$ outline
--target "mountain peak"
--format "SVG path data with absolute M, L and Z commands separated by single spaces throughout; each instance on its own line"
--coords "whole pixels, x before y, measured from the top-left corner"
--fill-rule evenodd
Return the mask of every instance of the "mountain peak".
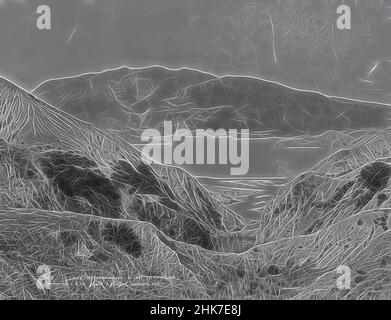
M 23 107 L 23 109 L 30 107 L 34 104 L 42 104 L 43 101 L 13 82 L 3 77 L 0 77 L 0 109 L 2 113 L 4 113 L 4 108 L 10 109 L 8 108 L 13 107 L 11 108 L 19 107 Z
M 4 77 L 0 76 L 0 88 L 5 88 L 15 90 L 22 91 L 26 91 L 20 87 L 20 86 L 16 84 Z

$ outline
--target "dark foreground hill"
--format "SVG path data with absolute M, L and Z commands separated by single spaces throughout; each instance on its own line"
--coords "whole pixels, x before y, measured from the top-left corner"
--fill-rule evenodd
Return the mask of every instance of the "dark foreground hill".
M 73 77 L 46 81 L 35 89 L 34 93 L 46 101 L 76 116 L 93 122 L 105 128 L 111 128 L 123 133 L 128 138 L 136 133 L 140 128 L 161 126 L 163 120 L 171 120 L 192 129 L 201 128 L 248 128 L 252 131 L 271 131 L 279 135 L 287 136 L 307 134 L 318 134 L 332 130 L 340 131 L 349 129 L 382 128 L 389 126 L 390 107 L 386 105 L 329 97 L 318 93 L 293 89 L 273 82 L 242 76 L 224 76 L 220 77 L 187 68 L 175 70 L 154 66 L 143 68 L 123 68 Z

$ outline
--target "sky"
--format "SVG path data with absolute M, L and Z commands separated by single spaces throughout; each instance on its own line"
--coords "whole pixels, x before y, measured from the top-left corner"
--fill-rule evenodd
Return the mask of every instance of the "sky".
M 87 72 L 93 72 L 125 65 L 132 67 L 157 64 L 175 68 L 185 66 L 219 74 L 245 74 L 273 80 L 299 88 L 319 91 L 329 94 L 391 103 L 391 22 L 386 13 L 387 0 L 252 0 L 27 0 L 0 0 L 0 75 L 8 78 L 29 89 L 50 78 L 75 75 Z M 335 25 L 337 17 L 336 8 L 343 3 L 352 5 L 352 30 L 338 30 Z M 37 30 L 36 25 L 37 15 L 36 10 L 39 5 L 49 5 L 52 11 L 52 30 Z

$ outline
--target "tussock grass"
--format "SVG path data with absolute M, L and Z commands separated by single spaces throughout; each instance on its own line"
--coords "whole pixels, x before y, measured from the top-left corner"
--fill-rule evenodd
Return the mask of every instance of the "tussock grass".
M 37 299 L 158 299 L 196 298 L 201 299 L 363 299 L 386 298 L 389 287 L 391 253 L 387 217 L 390 212 L 387 179 L 388 166 L 386 162 L 371 161 L 339 177 L 309 172 L 293 180 L 262 213 L 258 231 L 247 231 L 233 218 L 224 223 L 215 198 L 190 177 L 171 175 L 169 179 L 151 167 L 137 167 L 123 161 L 121 165 L 123 176 L 119 177 L 118 162 L 112 162 L 110 168 L 103 168 L 87 157 L 68 152 L 57 151 L 49 154 L 47 150 L 31 153 L 31 149 L 24 149 L 24 159 L 31 159 L 32 175 L 24 176 L 18 175 L 19 166 L 3 153 L 1 165 L 0 258 L 2 283 L 0 293 L 3 298 Z M 51 289 L 44 291 L 37 288 L 37 267 L 48 264 L 53 272 Z M 352 289 L 340 291 L 336 285 L 339 265 L 348 265 L 352 272 Z M 107 208 L 113 208 L 111 193 L 103 191 L 108 186 L 120 196 L 120 204 L 113 215 L 104 211 L 100 202 L 108 201 Z M 81 170 L 76 174 L 63 175 L 70 180 L 71 193 L 56 178 L 69 170 Z M 181 201 L 185 192 L 192 203 Z M 142 177 L 143 173 L 149 183 L 143 186 Z

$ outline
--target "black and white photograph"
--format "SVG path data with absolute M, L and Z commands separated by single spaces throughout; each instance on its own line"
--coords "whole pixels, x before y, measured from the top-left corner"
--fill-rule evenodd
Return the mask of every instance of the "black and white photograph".
M 391 0 L 0 0 L 0 300 L 116 300 L 149 301 L 148 319 L 183 318 L 192 314 L 203 318 L 241 318 L 245 312 L 245 301 L 286 300 L 391 300 Z M 181 306 L 181 301 L 197 301 L 190 307 Z

